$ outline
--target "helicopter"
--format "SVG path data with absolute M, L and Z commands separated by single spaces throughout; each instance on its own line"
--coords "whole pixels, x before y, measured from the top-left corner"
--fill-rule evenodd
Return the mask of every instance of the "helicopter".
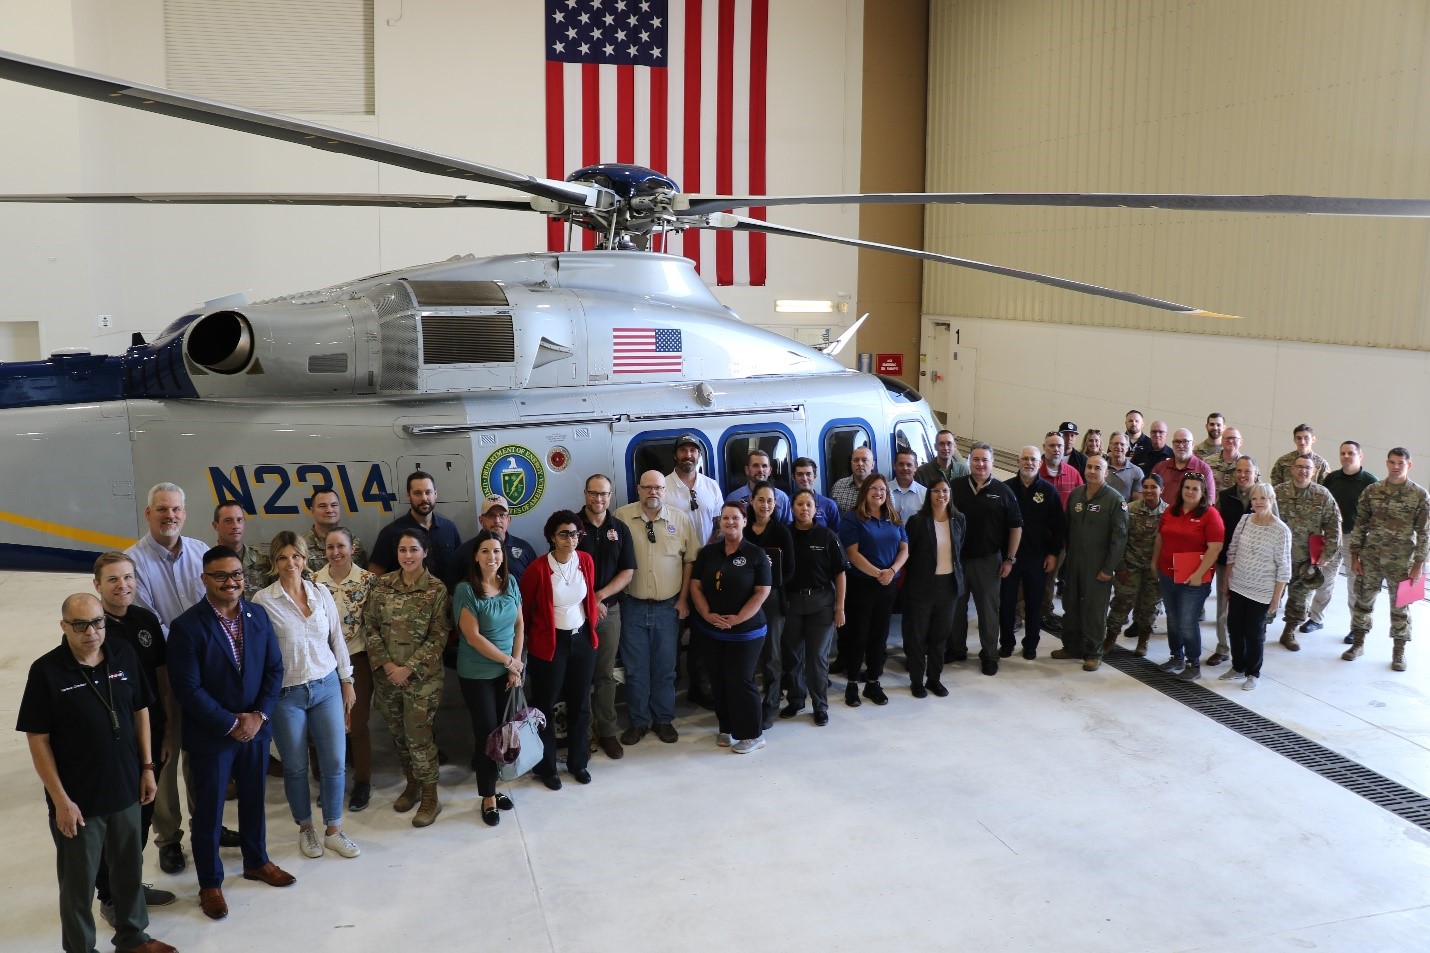
M 845 472 L 851 451 L 865 445 L 886 465 L 901 448 L 928 459 L 938 425 L 928 402 L 900 381 L 852 371 L 835 357 L 854 329 L 822 351 L 746 323 L 718 300 L 687 259 L 663 252 L 667 236 L 691 229 L 761 232 L 902 254 L 1188 315 L 1233 317 L 1126 291 L 944 254 L 801 229 L 735 213 L 739 209 L 803 204 L 940 203 L 1399 216 L 1430 216 L 1430 202 L 1417 200 L 1235 195 L 1016 193 L 880 193 L 855 195 L 733 196 L 686 194 L 661 171 L 623 163 L 586 166 L 561 182 L 330 127 L 1 52 L 0 79 L 506 190 L 522 198 L 415 195 L 177 193 L 0 195 L 0 201 L 34 203 L 264 204 L 529 210 L 595 235 L 595 250 L 455 257 L 259 301 L 230 296 L 187 310 L 150 341 L 138 336 L 122 355 L 62 349 L 43 361 L 0 363 L 0 481 L 0 569 L 83 570 L 99 551 L 125 548 L 140 534 L 147 487 L 165 481 L 185 486 L 194 515 L 203 502 L 240 504 L 262 538 L 309 523 L 308 501 L 317 489 L 338 491 L 349 527 L 367 540 L 405 509 L 405 477 L 416 470 L 433 474 L 443 509 L 470 535 L 479 501 L 495 493 L 525 526 L 578 503 L 587 474 L 610 474 L 618 498 L 632 499 L 640 472 L 671 469 L 676 439 L 692 433 L 702 445 L 705 470 L 728 492 L 744 483 L 743 461 L 756 448 L 771 454 L 774 482 L 789 490 L 792 461 L 803 455 L 817 460 L 826 488 Z

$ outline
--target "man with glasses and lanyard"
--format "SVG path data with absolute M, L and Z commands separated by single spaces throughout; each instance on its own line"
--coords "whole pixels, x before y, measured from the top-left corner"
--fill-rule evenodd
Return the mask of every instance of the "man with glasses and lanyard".
M 622 607 L 621 652 L 626 671 L 627 703 L 630 725 L 618 740 L 625 746 L 635 745 L 652 729 L 663 743 L 675 743 L 679 736 L 672 723 L 674 716 L 676 667 L 680 622 L 689 615 L 688 592 L 693 563 L 702 544 L 685 512 L 664 502 L 666 479 L 659 471 L 651 470 L 640 475 L 638 501 L 620 507 L 614 514 L 629 527 L 634 543 L 636 568 Z
M 142 861 L 141 804 L 151 803 L 157 790 L 147 710 L 155 700 L 135 654 L 124 639 L 106 640 L 106 620 L 100 600 L 89 594 L 73 594 L 64 601 L 61 612 L 62 643 L 31 665 L 17 719 L 17 730 L 25 732 L 35 770 L 45 788 L 52 836 L 56 846 L 62 940 L 65 950 L 88 951 L 95 949 L 96 934 L 92 908 L 96 874 L 102 858 L 109 868 L 116 927 L 114 943 L 120 952 L 171 953 L 175 948 L 146 934 L 149 922 L 141 878 Z

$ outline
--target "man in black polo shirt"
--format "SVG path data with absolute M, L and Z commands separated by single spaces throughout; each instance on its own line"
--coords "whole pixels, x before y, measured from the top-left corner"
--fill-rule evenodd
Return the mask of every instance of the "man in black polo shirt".
M 162 767 L 172 755 L 171 712 L 173 703 L 168 681 L 165 644 L 159 619 L 149 609 L 133 604 L 137 588 L 136 570 L 130 557 L 120 551 L 102 554 L 95 562 L 93 582 L 104 610 L 106 639 L 125 641 L 134 652 L 154 698 L 149 710 L 150 749 L 154 762 Z M 96 883 L 102 914 L 111 925 L 116 922 L 107 866 L 102 856 Z M 145 901 L 148 906 L 165 905 L 175 901 L 173 892 L 154 888 L 146 884 L 144 888 Z M 154 810 L 154 802 L 141 805 L 141 845 L 147 843 Z
M 437 494 L 434 478 L 424 471 L 415 471 L 407 477 L 408 513 L 398 518 L 381 530 L 372 550 L 368 570 L 375 573 L 382 574 L 397 568 L 396 547 L 402 531 L 415 528 L 423 530 L 430 542 L 426 562 L 427 569 L 439 580 L 447 580 L 455 552 L 461 546 L 461 538 L 455 523 L 435 512 Z
M 114 943 L 119 950 L 170 953 L 175 948 L 150 937 L 141 880 L 143 840 L 140 835 L 140 806 L 152 802 L 157 790 L 151 747 L 148 712 L 153 696 L 134 653 L 123 639 L 106 640 L 103 607 L 92 594 L 73 594 L 64 601 L 60 614 L 64 642 L 31 665 L 17 720 L 17 730 L 25 732 L 35 770 L 45 788 L 52 836 L 56 845 L 63 949 L 85 953 L 95 949 L 96 934 L 92 911 L 95 880 L 102 852 L 110 869 L 116 915 Z
M 600 747 L 610 759 L 622 759 L 624 752 L 618 736 L 620 731 L 615 708 L 617 682 L 614 673 L 618 653 L 621 627 L 620 596 L 635 574 L 635 554 L 629 527 L 609 514 L 609 505 L 613 484 L 604 474 L 588 476 L 584 489 L 584 504 L 579 513 L 584 534 L 577 546 L 593 558 L 599 606 L 596 627 L 598 646 L 592 693 L 593 722 Z
M 986 675 L 996 675 L 998 670 L 1001 584 L 1016 564 L 1023 523 L 1020 509 L 1012 491 L 1005 484 L 992 479 L 993 453 L 990 445 L 980 442 L 972 445 L 969 458 L 971 476 L 957 479 L 951 487 L 953 502 L 968 522 L 962 551 L 966 589 L 955 606 L 952 633 L 945 657 L 948 662 L 967 660 L 968 605 L 971 597 L 978 610 L 981 671 Z
M 1023 529 L 1012 570 L 1001 582 L 1000 603 L 1000 657 L 1010 657 L 1015 647 L 1015 623 L 1018 591 L 1022 585 L 1025 629 L 1022 652 L 1024 659 L 1035 659 L 1041 631 L 1045 586 L 1063 548 L 1064 514 L 1060 495 L 1052 484 L 1038 476 L 1042 453 L 1038 447 L 1030 445 L 1020 449 L 1019 473 L 1004 483 L 1016 498 L 1023 523 Z

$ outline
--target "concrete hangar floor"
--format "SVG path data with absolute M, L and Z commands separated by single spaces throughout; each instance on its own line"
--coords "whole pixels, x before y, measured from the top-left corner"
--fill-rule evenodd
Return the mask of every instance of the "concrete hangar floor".
M 442 773 L 443 812 L 433 827 L 418 831 L 389 807 L 400 787 L 388 736 L 374 715 L 375 791 L 371 807 L 344 822 L 364 853 L 356 859 L 301 857 L 278 779 L 268 781 L 269 853 L 300 882 L 284 891 L 240 879 L 238 851 L 225 851 L 229 919 L 211 923 L 198 910 L 193 867 L 174 877 L 161 872 L 152 845 L 145 855 L 145 879 L 180 894 L 177 904 L 152 910 L 152 933 L 186 951 L 450 949 L 525 951 L 731 950 L 1204 951 L 1407 951 L 1423 949 L 1430 927 L 1430 804 L 1413 792 L 1430 793 L 1430 610 L 1418 605 L 1408 673 L 1392 673 L 1384 604 L 1364 659 L 1340 661 L 1348 615 L 1338 592 L 1327 626 L 1294 655 L 1272 642 L 1258 691 L 1210 678 L 1182 701 L 1125 672 L 1152 666 L 1127 659 L 1093 673 L 1046 658 L 1008 659 L 995 679 L 968 663 L 945 675 L 951 697 L 913 700 L 896 661 L 885 679 L 891 704 L 848 709 L 837 699 L 825 729 L 803 717 L 776 723 L 766 748 L 743 758 L 715 745 L 713 715 L 680 702 L 675 746 L 649 737 L 618 762 L 592 757 L 593 784 L 550 792 L 530 778 L 505 787 L 517 803 L 496 829 L 481 824 L 459 694 L 450 690 L 438 729 L 452 760 Z M 59 947 L 53 848 L 23 734 L 10 730 L 0 740 L 0 820 L 8 860 L 0 871 L 0 953 L 27 953 Z M 82 576 L 0 574 L 0 613 L 8 631 L 0 663 L 0 706 L 12 727 L 29 663 L 56 643 L 61 598 L 90 587 Z M 1309 746 L 1314 760 L 1345 756 L 1388 781 L 1399 815 L 1188 706 L 1217 702 L 1228 700 L 1223 720 L 1247 722 L 1255 712 L 1283 727 L 1281 747 Z M 100 920 L 100 950 L 112 942 Z

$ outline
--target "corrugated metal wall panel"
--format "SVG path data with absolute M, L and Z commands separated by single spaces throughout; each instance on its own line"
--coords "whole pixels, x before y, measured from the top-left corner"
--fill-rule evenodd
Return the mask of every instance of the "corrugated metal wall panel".
M 370 115 L 374 112 L 373 0 L 164 0 L 164 21 L 167 85 L 176 90 L 256 108 L 287 113 Z
M 932 0 L 927 180 L 930 191 L 1108 191 L 1274 193 L 1430 197 L 1430 5 L 1418 0 L 1358 3 L 1317 0 Z M 927 212 L 926 243 L 935 250 L 1082 280 L 1245 316 L 1241 322 L 1195 319 L 944 266 L 925 268 L 925 312 L 934 313 L 1430 350 L 1430 221 L 1093 210 L 944 207 Z

